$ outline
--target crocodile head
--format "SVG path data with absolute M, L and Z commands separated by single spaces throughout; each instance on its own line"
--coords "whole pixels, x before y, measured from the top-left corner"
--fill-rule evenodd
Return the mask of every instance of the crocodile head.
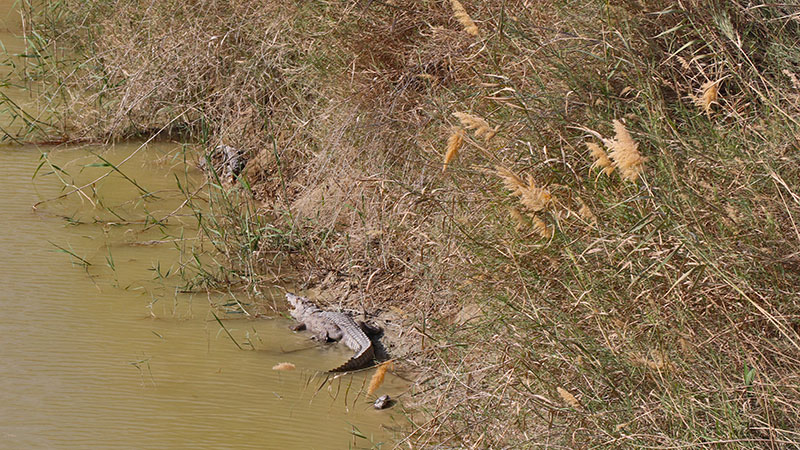
M 288 292 L 286 294 L 286 298 L 289 304 L 290 304 L 294 310 L 290 311 L 291 316 L 298 320 L 301 320 L 301 317 L 306 315 L 306 313 L 320 311 L 315 304 L 307 299 Z

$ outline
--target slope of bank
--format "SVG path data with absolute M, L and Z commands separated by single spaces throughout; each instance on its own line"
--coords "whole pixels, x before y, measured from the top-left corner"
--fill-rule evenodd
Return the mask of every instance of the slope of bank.
M 298 283 L 316 290 L 324 300 L 396 318 L 397 354 L 419 383 L 411 402 L 416 408 L 405 440 L 421 447 L 437 441 L 478 448 L 516 448 L 548 443 L 555 446 L 798 446 L 800 318 L 800 180 L 797 118 L 800 107 L 800 21 L 795 7 L 763 2 L 671 1 L 474 2 L 411 0 L 345 2 L 221 1 L 66 2 L 29 12 L 28 76 L 47 82 L 46 98 L 58 120 L 34 124 L 23 138 L 53 140 L 116 140 L 158 133 L 195 141 L 206 150 L 223 143 L 248 152 L 250 159 L 242 177 L 220 190 L 206 227 L 228 262 L 203 274 L 203 286 L 234 283 L 256 291 L 274 279 L 276 264 L 292 269 Z

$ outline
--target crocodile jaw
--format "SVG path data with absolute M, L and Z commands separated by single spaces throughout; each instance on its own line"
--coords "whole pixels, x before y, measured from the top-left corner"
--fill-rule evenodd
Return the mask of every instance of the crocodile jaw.
M 286 298 L 288 302 L 293 308 L 293 310 L 289 311 L 290 315 L 299 322 L 304 322 L 307 316 L 312 313 L 321 311 L 314 304 L 302 297 L 286 292 Z

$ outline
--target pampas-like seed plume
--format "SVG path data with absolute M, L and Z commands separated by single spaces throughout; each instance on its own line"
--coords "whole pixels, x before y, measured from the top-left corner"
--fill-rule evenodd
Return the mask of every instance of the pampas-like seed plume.
M 537 212 L 546 208 L 552 200 L 552 196 L 546 189 L 538 188 L 535 183 L 532 176 L 528 175 L 528 187 L 520 193 L 520 202 L 529 210 L 533 212 Z
M 451 7 L 452 7 L 454 16 L 459 22 L 467 33 L 473 36 L 479 36 L 479 30 L 477 26 L 471 18 L 467 13 L 462 4 L 457 0 L 451 0 Z
M 504 185 L 508 190 L 512 192 L 512 195 L 517 195 L 518 192 L 527 188 L 527 186 L 518 176 L 508 169 L 504 167 L 500 166 L 495 167 L 497 175 L 503 180 Z
M 475 136 L 479 138 L 483 138 L 485 142 L 489 142 L 495 135 L 500 127 L 492 128 L 486 120 L 478 116 L 469 114 L 464 112 L 456 112 L 452 114 L 459 119 L 461 123 L 466 129 L 475 131 Z
M 634 141 L 624 125 L 619 120 L 614 120 L 615 137 L 604 141 L 609 150 L 609 156 L 614 162 L 614 166 L 620 170 L 622 178 L 631 181 L 636 181 L 644 169 L 645 158 L 642 157 L 638 150 L 638 143 Z
M 465 131 L 457 127 L 452 133 L 448 139 L 447 144 L 442 171 L 444 172 L 447 168 L 448 164 L 457 156 L 460 149 L 463 143 L 464 132 Z
M 296 366 L 294 364 L 287 362 L 282 362 L 272 367 L 272 370 L 283 371 L 288 371 L 295 370 Z
M 393 365 L 392 361 L 386 361 L 379 366 L 375 373 L 372 377 L 368 389 L 368 395 L 372 394 L 383 384 L 386 372 L 391 369 Z
M 587 142 L 586 145 L 589 149 L 591 153 L 591 157 L 595 160 L 591 167 L 600 167 L 606 175 L 610 175 L 614 171 L 614 167 L 612 162 L 609 158 L 605 151 L 597 144 L 592 142 Z
M 576 399 L 577 398 L 565 389 L 561 387 L 557 387 L 557 391 L 559 395 L 565 403 L 574 408 L 579 410 L 582 409 L 580 402 Z
M 701 92 L 699 96 L 694 97 L 694 101 L 695 105 L 702 109 L 709 118 L 712 111 L 712 105 L 717 103 L 718 97 L 719 87 L 721 80 L 709 81 L 703 84 L 700 89 Z
M 496 172 L 503 181 L 504 185 L 513 195 L 518 196 L 521 204 L 524 205 L 529 212 L 534 213 L 542 210 L 546 208 L 552 200 L 552 196 L 546 189 L 538 188 L 535 183 L 532 176 L 528 176 L 528 183 L 524 182 L 515 174 L 507 168 L 500 166 L 496 166 Z
M 540 236 L 545 239 L 549 239 L 553 236 L 553 231 L 552 227 L 548 226 L 544 221 L 537 216 L 534 215 L 532 218 L 533 227 Z

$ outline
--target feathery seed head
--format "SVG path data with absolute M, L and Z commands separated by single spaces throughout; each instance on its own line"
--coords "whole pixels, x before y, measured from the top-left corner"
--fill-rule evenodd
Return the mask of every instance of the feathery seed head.
M 495 169 L 497 174 L 503 181 L 505 187 L 514 195 L 519 195 L 518 193 L 519 191 L 527 188 L 527 184 L 521 180 L 518 176 L 508 169 L 502 166 L 496 166 Z
M 578 410 L 582 409 L 580 402 L 576 398 L 575 396 L 565 389 L 561 387 L 557 387 L 557 392 L 564 402 L 571 407 Z
M 614 163 L 614 167 L 619 168 L 622 178 L 631 181 L 636 181 L 644 169 L 645 158 L 641 156 L 638 150 L 638 143 L 634 141 L 627 129 L 619 120 L 614 120 L 615 137 L 604 141 L 609 150 L 609 156 Z
M 589 148 L 591 157 L 595 160 L 591 167 L 600 167 L 606 175 L 610 175 L 614 171 L 614 167 L 612 162 L 609 158 L 607 154 L 598 144 L 591 142 L 587 142 L 586 145 Z
M 288 371 L 295 370 L 296 366 L 294 364 L 287 362 L 282 362 L 272 367 L 272 370 L 283 371 Z
M 722 79 L 715 81 L 709 81 L 703 84 L 700 89 L 700 95 L 694 97 L 694 104 L 703 110 L 708 117 L 710 117 L 712 110 L 712 105 L 717 103 L 720 84 Z
M 546 189 L 538 188 L 535 183 L 532 176 L 528 175 L 528 183 L 525 182 L 510 170 L 501 166 L 496 166 L 496 173 L 502 179 L 505 186 L 511 193 L 511 195 L 518 196 L 520 202 L 529 212 L 534 213 L 545 209 L 552 202 L 552 196 Z
M 392 368 L 393 364 L 391 360 L 383 363 L 379 366 L 375 373 L 372 377 L 368 389 L 368 395 L 372 394 L 383 384 L 386 372 Z
M 469 114 L 464 112 L 456 112 L 452 114 L 458 118 L 461 123 L 466 129 L 475 131 L 475 136 L 479 138 L 483 138 L 485 142 L 490 141 L 498 131 L 499 127 L 492 128 L 486 120 L 478 116 Z
M 516 224 L 515 229 L 518 232 L 522 230 L 528 223 L 524 216 L 520 212 L 517 208 L 513 207 L 508 207 L 509 214 Z
M 451 7 L 452 7 L 454 16 L 459 22 L 463 27 L 466 32 L 471 35 L 476 37 L 480 34 L 477 26 L 471 18 L 467 13 L 460 1 L 456 0 L 451 0 Z
M 538 188 L 532 176 L 528 174 L 528 184 L 526 189 L 521 192 L 520 197 L 520 202 L 529 210 L 533 212 L 537 212 L 546 208 L 552 200 L 552 196 L 546 189 Z
M 464 131 L 460 128 L 456 128 L 448 138 L 447 144 L 442 171 L 444 172 L 447 168 L 448 164 L 457 156 L 459 151 L 463 144 Z
M 597 222 L 597 218 L 590 208 L 580 199 L 577 199 L 581 206 L 579 210 L 579 214 L 582 218 L 588 222 L 593 224 Z
M 544 221 L 537 216 L 534 215 L 532 218 L 532 222 L 534 230 L 544 239 L 550 239 L 553 235 L 553 231 L 552 227 L 548 226 Z

